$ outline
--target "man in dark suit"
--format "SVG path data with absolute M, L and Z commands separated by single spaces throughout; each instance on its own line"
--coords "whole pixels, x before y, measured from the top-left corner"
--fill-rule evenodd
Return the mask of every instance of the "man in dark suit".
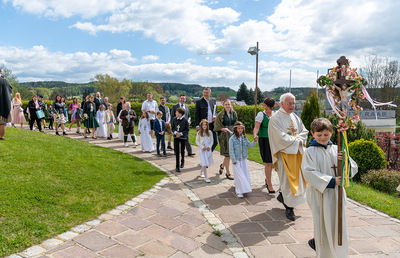
M 206 119 L 209 121 L 209 128 L 212 132 L 213 134 L 213 138 L 214 142 L 212 148 L 212 152 L 218 144 L 217 139 L 217 135 L 215 131 L 214 133 L 214 124 L 216 117 L 216 102 L 215 100 L 210 98 L 211 94 L 211 89 L 206 87 L 203 91 L 203 98 L 200 99 L 196 101 L 195 110 L 195 120 L 196 130 L 199 131 L 200 129 L 199 124 L 201 120 Z
M 185 110 L 185 114 L 182 116 L 184 117 L 188 120 L 189 126 L 190 124 L 190 108 L 189 106 L 185 104 L 186 100 L 186 96 L 185 94 L 181 94 L 180 96 L 179 103 L 175 105 L 172 108 L 172 113 L 171 111 L 172 120 L 176 115 L 176 110 L 179 108 L 184 108 Z M 188 153 L 188 156 L 193 156 L 196 154 L 192 152 L 192 148 L 188 139 L 185 144 L 186 144 L 186 148 Z

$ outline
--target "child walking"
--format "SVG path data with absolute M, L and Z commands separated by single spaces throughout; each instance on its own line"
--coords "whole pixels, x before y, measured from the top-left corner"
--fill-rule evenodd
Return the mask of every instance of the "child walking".
M 154 146 L 151 135 L 151 131 L 150 124 L 149 115 L 147 112 L 143 112 L 140 120 L 139 121 L 139 131 L 141 143 L 141 148 L 143 152 L 151 152 L 154 150 Z
M 54 128 L 53 125 L 54 121 L 54 117 L 55 111 L 52 104 L 49 104 L 49 109 L 48 107 L 47 111 L 49 122 L 49 127 L 47 127 L 51 130 L 55 129 Z
M 106 112 L 105 113 L 105 119 L 107 126 L 107 140 L 111 140 L 113 137 L 112 135 L 115 130 L 115 126 L 116 120 L 114 114 L 112 110 L 112 104 L 110 104 L 106 107 L 108 108 Z
M 102 104 L 101 104 L 98 111 L 97 110 L 96 116 L 99 126 L 99 127 L 96 131 L 97 137 L 99 137 L 103 138 L 107 137 L 107 126 L 105 118 L 105 106 Z
M 250 142 L 246 137 L 244 130 L 245 129 L 243 123 L 237 120 L 234 125 L 233 134 L 229 140 L 229 154 L 233 164 L 233 169 L 235 189 L 238 198 L 242 198 L 244 193 L 248 193 L 252 192 L 248 164 L 247 157 L 248 159 L 248 152 L 247 148 L 255 147 L 256 142 Z
M 200 177 L 204 177 L 204 181 L 208 183 L 210 183 L 211 182 L 207 174 L 207 167 L 213 165 L 214 162 L 211 149 L 213 144 L 213 135 L 211 131 L 209 129 L 209 122 L 205 119 L 204 119 L 199 123 L 200 129 L 198 133 L 197 132 L 196 141 L 196 145 L 199 147 L 200 151 L 200 162 L 201 170 Z
M 336 177 L 334 166 L 337 166 L 337 160 L 342 158 L 342 153 L 338 153 L 338 147 L 330 141 L 333 131 L 333 126 L 329 120 L 325 118 L 316 118 L 311 125 L 311 130 L 314 140 L 310 141 L 309 146 L 305 151 L 302 162 L 302 168 L 305 178 L 308 182 L 306 195 L 308 204 L 312 212 L 314 224 L 314 238 L 308 241 L 309 246 L 315 250 L 318 257 L 348 257 L 348 238 L 345 209 L 346 205 L 346 194 L 343 187 L 343 204 L 342 223 L 343 221 L 342 246 L 338 245 L 337 237 L 338 223 L 338 185 L 340 185 L 341 177 Z M 354 176 L 358 171 L 357 165 L 350 157 L 351 176 Z
M 180 169 L 184 167 L 184 155 L 186 142 L 188 139 L 189 127 L 188 120 L 184 117 L 183 116 L 185 113 L 185 108 L 178 108 L 176 111 L 176 115 L 173 119 L 171 127 L 174 134 L 174 149 L 176 157 L 176 172 L 181 172 Z M 181 164 L 180 161 L 180 154 L 181 156 Z
M 133 143 L 134 141 L 134 146 L 132 147 L 136 148 L 137 147 L 136 138 L 134 132 L 134 121 L 137 117 L 135 112 L 132 108 L 131 110 L 131 106 L 130 102 L 126 102 L 126 109 L 122 110 L 120 115 L 122 122 L 122 126 L 124 134 L 124 146 L 127 147 L 129 146 L 127 140 L 129 135 L 131 136 Z
M 163 112 L 161 111 L 157 111 L 157 115 L 156 113 L 157 118 L 155 122 L 153 127 L 156 137 L 156 144 L 157 156 L 162 157 L 162 156 L 160 153 L 160 142 L 161 144 L 161 150 L 163 151 L 163 155 L 166 156 L 167 156 L 165 145 L 165 133 L 166 129 L 165 122 L 166 121 L 162 120 Z
M 77 103 L 77 107 L 75 109 L 73 114 L 72 115 L 71 120 L 75 121 L 77 128 L 76 133 L 78 133 L 79 134 L 81 129 L 81 125 L 83 117 L 83 109 L 81 107 L 81 103 Z

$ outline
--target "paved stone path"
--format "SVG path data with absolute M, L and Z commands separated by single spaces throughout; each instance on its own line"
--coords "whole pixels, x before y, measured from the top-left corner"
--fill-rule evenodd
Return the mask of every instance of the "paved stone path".
M 79 140 L 84 140 L 94 144 L 122 151 L 144 159 L 166 171 L 166 177 L 149 190 L 91 221 L 75 227 L 69 231 L 10 257 L 135 257 L 139 256 L 150 257 L 302 257 L 315 257 L 315 253 L 306 243 L 313 235 L 312 216 L 307 204 L 296 207 L 295 212 L 298 219 L 294 222 L 286 219 L 283 206 L 276 200 L 275 195 L 269 194 L 264 185 L 263 165 L 249 161 L 253 192 L 240 199 L 235 196 L 233 182 L 218 174 L 218 166 L 223 161 L 218 152 L 214 152 L 214 164 L 208 171 L 211 183 L 205 183 L 199 176 L 199 155 L 192 157 L 185 157 L 185 167 L 181 173 L 174 173 L 175 159 L 172 151 L 168 151 L 168 158 L 159 158 L 153 153 L 142 153 L 139 148 L 123 147 L 122 141 L 85 138 L 70 131 L 68 137 Z M 347 217 L 349 236 L 349 257 L 400 257 L 400 221 L 349 199 L 347 206 Z M 274 189 L 278 188 L 278 176 L 273 172 Z M 193 146 L 193 152 L 198 152 L 197 147 Z

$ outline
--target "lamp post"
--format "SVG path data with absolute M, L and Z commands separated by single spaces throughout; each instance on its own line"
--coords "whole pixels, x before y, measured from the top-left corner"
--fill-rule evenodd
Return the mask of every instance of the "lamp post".
M 259 47 L 259 43 L 258 41 L 256 47 L 250 47 L 247 52 L 251 54 L 252 55 L 256 55 L 256 72 L 255 89 L 255 115 L 257 115 L 257 100 L 258 82 L 258 57 Z

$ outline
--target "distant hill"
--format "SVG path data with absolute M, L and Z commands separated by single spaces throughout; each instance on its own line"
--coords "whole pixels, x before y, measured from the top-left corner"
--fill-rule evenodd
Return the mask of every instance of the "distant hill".
M 203 95 L 202 92 L 205 87 L 197 84 L 192 84 L 170 83 L 156 83 L 159 85 L 163 88 L 164 94 L 165 92 L 167 96 L 174 95 L 179 95 L 183 93 L 191 97 L 200 97 Z M 221 93 L 226 93 L 230 95 L 231 96 L 236 96 L 236 91 L 228 87 L 211 87 L 212 95 L 212 97 L 216 97 Z

